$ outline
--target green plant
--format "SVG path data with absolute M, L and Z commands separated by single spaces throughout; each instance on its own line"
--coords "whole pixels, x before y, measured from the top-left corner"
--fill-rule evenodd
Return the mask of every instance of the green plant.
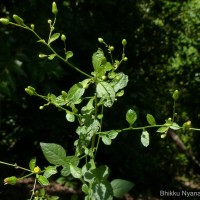
M 37 38 L 39 43 L 44 44 L 51 53 L 40 53 L 38 58 L 45 58 L 52 60 L 56 57 L 81 74 L 86 78 L 75 84 L 67 91 L 61 91 L 61 95 L 57 96 L 51 93 L 45 96 L 38 93 L 36 89 L 29 85 L 25 90 L 30 96 L 36 96 L 41 98 L 47 102 L 39 107 L 41 110 L 52 104 L 66 113 L 66 119 L 70 122 L 78 123 L 76 131 L 78 138 L 74 143 L 75 147 L 75 151 L 73 155 L 67 155 L 65 148 L 58 144 L 50 143 L 40 143 L 41 148 L 44 155 L 50 165 L 43 169 L 36 164 L 36 158 L 30 160 L 28 169 L 21 167 L 16 164 L 11 164 L 0 161 L 0 163 L 14 167 L 28 172 L 28 174 L 19 178 L 13 176 L 5 178 L 4 183 L 14 185 L 21 179 L 35 175 L 35 181 L 30 199 L 55 199 L 58 197 L 46 197 L 44 190 L 36 193 L 35 186 L 37 182 L 44 186 L 49 184 L 49 178 L 60 171 L 62 176 L 67 176 L 71 175 L 82 183 L 82 190 L 85 195 L 85 200 L 90 200 L 97 199 L 101 200 L 113 199 L 113 197 L 121 197 L 135 185 L 128 181 L 120 179 L 115 179 L 110 182 L 109 179 L 110 170 L 108 166 L 104 165 L 99 166 L 95 159 L 97 154 L 100 142 L 102 142 L 106 145 L 111 145 L 112 141 L 122 132 L 127 131 L 141 130 L 141 142 L 146 148 L 149 144 L 149 134 L 148 129 L 157 128 L 157 132 L 161 134 L 161 138 L 165 138 L 170 130 L 200 130 L 191 127 L 191 122 L 189 121 L 180 126 L 175 122 L 176 114 L 176 102 L 179 97 L 179 91 L 175 90 L 172 95 L 174 101 L 172 117 L 168 118 L 163 124 L 157 124 L 155 118 L 149 113 L 146 117 L 148 125 L 136 128 L 135 123 L 137 119 L 137 113 L 132 109 L 128 110 L 125 117 L 129 126 L 122 129 L 112 130 L 103 130 L 104 110 L 113 106 L 116 100 L 124 95 L 124 89 L 128 83 L 128 76 L 119 70 L 122 62 L 127 61 L 125 54 L 125 47 L 127 42 L 124 38 L 122 41 L 122 57 L 118 60 L 114 59 L 113 55 L 114 47 L 106 43 L 101 37 L 97 40 L 104 46 L 105 51 L 99 48 L 92 56 L 92 64 L 93 68 L 91 74 L 86 73 L 80 68 L 76 66 L 69 61 L 73 55 L 72 51 L 67 50 L 66 45 L 66 35 L 54 32 L 58 10 L 55 2 L 52 3 L 52 12 L 54 16 L 53 20 L 49 19 L 48 22 L 50 29 L 47 40 L 43 39 L 35 30 L 35 25 L 32 24 L 29 26 L 25 24 L 23 19 L 17 15 L 13 15 L 14 23 L 5 18 L 1 18 L 0 22 L 5 25 L 13 25 L 27 30 L 33 33 Z M 58 39 L 62 40 L 64 44 L 64 50 L 63 55 L 58 54 L 51 44 Z

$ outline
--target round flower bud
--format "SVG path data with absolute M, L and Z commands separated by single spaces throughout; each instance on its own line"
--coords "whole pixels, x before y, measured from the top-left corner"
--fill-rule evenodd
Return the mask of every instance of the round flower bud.
M 34 88 L 30 86 L 29 85 L 26 89 L 25 87 L 25 91 L 31 96 L 33 96 L 36 92 L 35 93 L 35 88 Z
M 61 40 L 64 41 L 66 41 L 66 37 L 63 33 L 61 36 Z
M 46 22 L 48 22 L 48 24 L 52 24 L 52 20 L 50 19 Z
M 111 51 L 115 50 L 114 49 L 114 46 L 110 46 L 109 49 Z
M 57 6 L 55 2 L 53 2 L 52 5 L 52 13 L 56 15 L 58 12 Z
M 125 56 L 123 60 L 126 61 L 129 59 L 126 57 Z
M 127 43 L 126 39 L 123 39 L 122 42 L 122 44 L 124 47 Z
M 98 40 L 101 44 L 102 43 L 104 42 L 103 38 L 98 38 Z
M 191 126 L 191 121 L 188 121 L 184 123 L 182 127 L 183 127 L 183 130 L 189 130 Z
M 34 30 L 35 26 L 36 25 L 32 24 L 29 26 L 33 29 L 31 30 Z
M 172 97 L 175 101 L 178 100 L 179 96 L 179 91 L 177 90 L 175 90 L 172 96 Z
M 11 22 L 6 18 L 0 18 L 0 23 L 5 24 L 3 25 L 7 25 Z

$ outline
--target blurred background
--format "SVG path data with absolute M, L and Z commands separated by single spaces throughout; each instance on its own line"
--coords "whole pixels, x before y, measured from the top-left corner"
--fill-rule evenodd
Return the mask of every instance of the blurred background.
M 108 43 L 116 47 L 112 55 L 117 59 L 121 58 L 122 49 L 121 40 L 126 37 L 128 43 L 126 50 L 127 62 L 121 66 L 121 70 L 129 76 L 129 82 L 123 97 L 117 101 L 113 107 L 105 112 L 104 130 L 119 129 L 128 126 L 124 116 L 129 108 L 135 109 L 138 114 L 137 126 L 147 125 L 145 114 L 149 113 L 156 117 L 157 123 L 164 123 L 165 118 L 172 117 L 173 103 L 171 95 L 176 88 L 180 91 L 180 98 L 177 103 L 177 122 L 181 125 L 188 120 L 192 121 L 192 127 L 200 127 L 200 106 L 199 102 L 200 94 L 200 58 L 199 54 L 200 46 L 200 1 L 196 0 L 114 0 L 56 0 L 59 11 L 57 16 L 56 31 L 66 34 L 67 40 L 67 49 L 74 52 L 74 56 L 70 61 L 88 73 L 92 70 L 91 56 L 101 46 L 96 38 L 101 37 Z M 52 61 L 38 58 L 39 53 L 48 53 L 48 50 L 30 33 L 17 27 L 0 25 L 0 160 L 21 165 L 27 167 L 31 158 L 37 157 L 39 165 L 46 164 L 39 147 L 39 142 L 51 142 L 58 143 L 64 146 L 70 154 L 74 151 L 73 141 L 77 138 L 75 131 L 76 124 L 67 123 L 64 113 L 51 106 L 39 111 L 39 106 L 45 103 L 40 99 L 28 96 L 24 90 L 28 85 L 35 87 L 40 94 L 52 93 L 59 95 L 61 90 L 67 90 L 76 82 L 83 80 L 83 76 L 78 74 L 60 61 L 56 59 Z M 178 189 L 183 188 L 200 189 L 199 178 L 200 168 L 191 161 L 178 147 L 171 137 L 161 139 L 159 134 L 153 128 L 150 132 L 150 145 L 146 149 L 141 145 L 140 138 L 141 132 L 125 132 L 119 135 L 113 142 L 111 146 L 101 146 L 97 159 L 100 164 L 107 164 L 111 169 L 111 180 L 116 177 L 132 181 L 136 185 L 129 193 L 135 199 L 147 199 L 151 197 L 159 197 L 159 189 Z M 53 19 L 51 8 L 52 0 L 0 0 L 0 17 L 12 19 L 12 14 L 16 14 L 23 18 L 26 24 L 35 24 L 35 29 L 42 37 L 47 38 L 49 31 L 48 19 Z M 176 133 L 187 149 L 196 157 L 196 161 L 200 160 L 200 132 L 183 132 Z M 3 186 L 3 179 L 7 176 L 15 175 L 21 171 L 0 165 L 0 199 L 10 199 L 9 194 L 10 186 Z M 62 41 L 57 41 L 52 46 L 62 54 L 63 50 Z

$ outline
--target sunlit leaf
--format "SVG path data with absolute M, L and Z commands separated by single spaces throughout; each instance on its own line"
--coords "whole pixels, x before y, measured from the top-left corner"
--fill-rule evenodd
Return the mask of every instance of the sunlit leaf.
M 135 111 L 131 109 L 129 109 L 126 114 L 126 120 L 130 125 L 131 127 L 137 119 L 137 115 Z

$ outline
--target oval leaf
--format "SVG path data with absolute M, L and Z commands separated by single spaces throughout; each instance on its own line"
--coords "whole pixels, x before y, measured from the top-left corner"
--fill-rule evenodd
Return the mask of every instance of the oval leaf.
M 72 122 L 76 121 L 75 120 L 75 117 L 73 113 L 71 112 L 67 112 L 66 117 L 67 121 Z
M 162 133 L 164 133 L 168 131 L 169 127 L 167 126 L 162 126 L 164 127 L 160 127 L 157 131 L 157 132 Z
M 143 146 L 147 147 L 149 144 L 149 134 L 145 129 L 142 133 L 141 138 L 141 142 L 143 145 Z
M 73 165 L 70 165 L 70 171 L 73 177 L 76 178 L 80 179 L 82 177 L 82 173 L 81 169 Z
M 45 186 L 49 185 L 49 182 L 47 178 L 41 175 L 40 176 L 39 174 L 38 181 L 41 185 Z
M 137 118 L 137 115 L 135 111 L 131 109 L 129 109 L 126 114 L 126 120 L 130 125 L 131 127 L 133 125 Z
M 51 37 L 49 41 L 49 44 L 56 40 L 60 37 L 60 33 L 54 33 Z
M 67 60 L 72 57 L 73 57 L 73 52 L 71 51 L 67 51 L 66 54 L 66 60 Z
M 156 123 L 155 119 L 151 114 L 147 114 L 146 118 L 149 124 L 152 125 L 156 125 Z
M 30 170 L 33 171 L 36 165 L 36 158 L 34 158 L 30 160 L 29 165 Z
M 101 67 L 102 61 L 104 58 L 104 51 L 103 53 L 102 49 L 99 48 L 93 55 L 92 57 L 92 61 L 93 67 L 96 72 L 98 72 L 100 67 Z
M 112 181 L 111 184 L 111 185 L 113 189 L 113 193 L 114 197 L 115 197 L 119 198 L 124 196 L 129 190 L 133 188 L 134 184 L 132 182 L 120 179 L 116 179 Z
M 42 175 L 47 178 L 48 178 L 53 175 L 57 173 L 57 171 L 56 166 L 48 166 L 45 170 L 44 174 Z
M 40 143 L 41 148 L 46 159 L 47 159 L 49 163 L 56 165 L 64 165 L 66 161 L 66 153 L 65 149 L 61 146 L 57 144 L 51 143 Z

